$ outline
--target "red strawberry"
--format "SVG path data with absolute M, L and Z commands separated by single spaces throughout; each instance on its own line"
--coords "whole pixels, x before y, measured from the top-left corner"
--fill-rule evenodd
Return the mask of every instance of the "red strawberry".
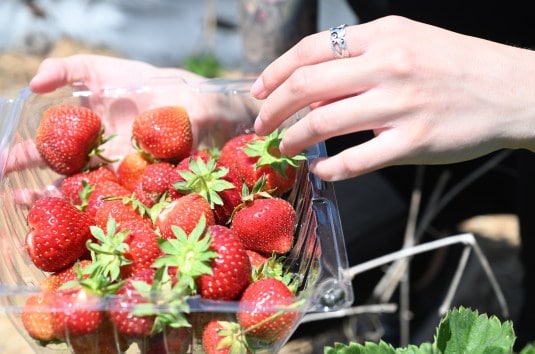
M 58 338 L 64 339 L 68 336 L 79 336 L 89 334 L 95 332 L 100 326 L 104 318 L 104 314 L 101 299 L 86 288 L 79 286 L 71 287 L 57 290 L 53 293 L 51 301 L 51 308 L 54 309 L 52 317 L 52 323 L 55 335 Z
M 289 202 L 280 198 L 265 198 L 263 199 L 256 199 L 246 202 L 244 206 L 236 211 L 232 219 L 231 228 L 236 231 L 245 247 L 245 248 L 266 254 L 277 253 L 285 253 L 289 251 L 293 245 L 296 216 L 295 210 Z
M 82 205 L 83 200 L 82 199 L 81 194 L 84 189 L 84 182 L 90 186 L 94 186 L 102 181 L 107 180 L 118 182 L 118 177 L 108 166 L 103 166 L 96 169 L 89 171 L 77 173 L 66 177 L 62 182 L 60 187 L 63 194 L 73 205 Z
M 152 330 L 156 317 L 155 315 L 145 316 L 138 316 L 133 313 L 134 308 L 136 305 L 149 303 L 149 299 L 141 292 L 136 287 L 136 282 L 140 282 L 148 284 L 149 288 L 153 281 L 155 275 L 155 271 L 152 267 L 137 273 L 128 279 L 120 289 L 111 301 L 110 309 L 108 313 L 111 322 L 115 325 L 118 332 L 122 335 L 129 337 L 146 337 L 151 335 Z
M 52 291 L 57 290 L 61 286 L 68 282 L 78 280 L 82 275 L 83 270 L 87 265 L 91 264 L 91 260 L 82 260 L 75 263 L 71 266 L 65 269 L 50 275 L 41 283 L 41 287 L 45 290 Z
M 155 231 L 150 225 L 143 221 L 137 220 L 129 220 L 131 221 L 126 221 L 119 225 L 118 230 L 129 230 L 123 242 L 128 245 L 128 249 L 123 254 L 126 259 L 132 262 L 132 263 L 121 266 L 121 274 L 123 278 L 126 278 L 141 271 L 150 267 L 161 254 L 157 241 L 158 236 Z
M 282 340 L 291 334 L 296 325 L 300 315 L 295 309 L 285 309 L 280 307 L 296 305 L 296 299 L 292 291 L 282 281 L 272 278 L 263 278 L 252 283 L 244 292 L 240 300 L 240 305 L 245 310 L 240 310 L 237 315 L 238 322 L 245 331 L 247 335 L 261 341 L 271 343 Z
M 189 117 L 185 109 L 179 106 L 165 106 L 148 110 L 141 113 L 135 117 L 132 127 L 132 136 L 138 147 L 153 158 L 180 161 L 189 155 L 192 150 L 193 137 Z
M 258 269 L 269 260 L 269 256 L 266 256 L 255 251 L 247 249 L 246 252 L 248 256 L 251 263 L 251 266 L 257 269 Z
M 63 105 L 48 108 L 44 113 L 37 129 L 35 139 L 37 148 L 44 160 L 51 169 L 60 174 L 69 175 L 82 171 L 89 162 L 90 155 L 94 153 L 99 154 L 98 147 L 105 141 L 102 137 L 102 123 L 100 117 L 88 108 L 75 106 Z
M 163 331 L 155 335 L 151 336 L 147 342 L 140 345 L 142 353 L 149 354 L 160 354 L 164 353 L 169 354 L 182 354 L 187 353 L 192 339 L 191 329 L 188 327 L 180 327 L 178 328 L 166 327 Z
M 221 225 L 214 225 L 207 228 L 207 234 L 212 240 L 210 248 L 217 253 L 217 257 L 211 261 L 212 274 L 202 274 L 198 280 L 198 289 L 202 297 L 217 300 L 233 300 L 239 297 L 244 289 L 248 286 L 251 280 L 251 265 L 247 254 L 238 236 L 233 230 Z
M 138 150 L 127 155 L 122 159 L 117 168 L 117 174 L 119 183 L 129 190 L 133 191 L 137 182 L 145 169 L 150 163 Z
M 179 193 L 186 194 L 194 192 L 199 194 L 206 198 L 214 212 L 215 220 L 217 224 L 225 225 L 229 219 L 235 207 L 241 203 L 241 199 L 242 181 L 234 172 L 227 167 L 218 164 L 214 158 L 207 158 L 199 157 L 190 159 L 187 169 L 178 170 L 181 179 L 172 185 Z M 183 161 L 179 166 L 183 167 Z
M 167 239 L 171 239 L 175 237 L 172 228 L 173 225 L 181 228 L 187 234 L 191 233 L 199 221 L 202 215 L 204 215 L 206 222 L 206 226 L 214 225 L 215 223 L 214 215 L 208 202 L 205 198 L 200 195 L 195 193 L 191 193 L 172 201 L 162 209 L 156 219 L 155 224 L 159 229 L 162 237 Z
M 26 236 L 25 247 L 31 259 L 38 268 L 45 271 L 54 272 L 70 266 L 86 252 L 86 243 L 91 237 L 90 227 L 93 223 L 93 219 L 85 213 L 79 210 L 64 199 L 53 197 L 44 197 L 36 202 L 29 211 L 27 218 L 29 230 Z
M 120 335 L 116 335 L 112 323 L 106 318 L 104 318 L 99 327 L 94 332 L 83 335 L 69 335 L 68 342 L 74 354 L 114 354 L 126 352 L 129 346 L 128 340 Z
M 241 327 L 236 322 L 224 321 L 211 320 L 206 326 L 202 335 L 202 344 L 205 354 L 212 354 L 249 353 L 248 346 L 245 337 L 241 331 Z
M 39 293 L 30 295 L 26 300 L 21 313 L 21 320 L 25 329 L 31 337 L 39 341 L 44 342 L 52 341 L 56 338 L 52 323 L 51 298 L 50 293 L 46 291 Z
M 97 210 L 95 216 L 95 225 L 106 231 L 108 221 L 111 216 L 118 225 L 131 220 L 138 220 L 147 223 L 148 225 L 152 225 L 152 223 L 148 216 L 148 212 L 145 206 L 139 201 L 132 197 L 119 197 L 121 198 L 104 199 L 101 205 Z
M 290 190 L 293 186 L 299 161 L 305 159 L 301 154 L 293 157 L 282 155 L 279 150 L 279 145 L 282 139 L 282 134 L 276 130 L 271 134 L 264 137 L 258 136 L 252 133 L 242 134 L 227 141 L 221 150 L 219 161 L 223 164 L 235 170 L 240 177 L 244 180 L 248 188 L 252 188 L 261 177 L 265 174 L 266 178 L 265 189 L 275 195 L 281 195 Z
M 103 205 L 105 198 L 118 197 L 127 197 L 131 196 L 131 192 L 117 182 L 106 180 L 95 185 L 88 197 L 86 211 L 90 216 L 95 217 L 98 209 Z
M 159 201 L 164 193 L 168 192 L 176 175 L 175 167 L 173 164 L 166 162 L 158 162 L 160 163 L 149 164 L 144 170 L 134 187 L 134 192 L 137 199 L 150 208 Z

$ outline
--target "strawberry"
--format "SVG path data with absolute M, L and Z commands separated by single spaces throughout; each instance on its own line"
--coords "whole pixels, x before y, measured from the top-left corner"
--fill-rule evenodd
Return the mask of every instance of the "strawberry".
M 145 169 L 151 162 L 145 158 L 142 153 L 138 151 L 134 151 L 123 158 L 119 164 L 117 168 L 117 174 L 119 183 L 129 190 L 133 191 L 136 184 Z
M 48 342 L 56 339 L 54 329 L 52 323 L 51 298 L 50 293 L 46 291 L 39 293 L 30 295 L 26 300 L 21 313 L 21 321 L 28 334 L 35 339 L 42 342 Z
M 249 188 L 253 188 L 258 179 L 264 175 L 266 176 L 265 190 L 269 191 L 273 194 L 279 196 L 290 190 L 293 186 L 296 176 L 296 172 L 299 165 L 299 161 L 306 158 L 302 155 L 298 155 L 291 157 L 282 155 L 279 150 L 279 145 L 282 139 L 283 132 L 276 130 L 271 134 L 264 137 L 249 133 L 243 134 L 233 138 L 226 142 L 221 150 L 219 162 L 235 170 Z
M 190 310 L 186 301 L 191 292 L 188 280 L 172 278 L 166 266 L 157 269 L 148 268 L 139 272 L 127 279 L 123 286 L 117 291 L 117 296 L 112 299 L 110 309 L 108 313 L 109 317 L 116 327 L 119 333 L 128 337 L 142 338 L 158 334 L 170 327 L 175 328 L 190 327 L 184 314 Z M 161 310 L 162 306 L 167 306 L 168 310 L 163 312 Z M 153 296 L 158 293 L 157 299 Z
M 68 340 L 71 349 L 74 354 L 114 354 L 126 352 L 129 346 L 128 340 L 120 335 L 116 335 L 112 324 L 108 318 L 104 318 L 99 327 L 94 331 L 88 334 L 82 335 L 74 335 L 70 334 Z
M 258 269 L 269 260 L 269 257 L 255 251 L 248 249 L 247 248 L 246 252 L 249 258 L 252 267 L 256 269 Z
M 247 254 L 237 234 L 231 229 L 221 225 L 214 225 L 208 227 L 206 232 L 212 240 L 210 248 L 217 253 L 217 257 L 211 262 L 212 274 L 202 274 L 198 280 L 198 289 L 202 297 L 217 300 L 233 300 L 239 297 L 244 289 L 248 286 L 251 280 L 251 265 Z
M 87 265 L 91 264 L 91 260 L 82 260 L 75 263 L 71 266 L 58 272 L 51 274 L 46 278 L 43 281 L 40 285 L 45 290 L 52 291 L 56 290 L 65 284 L 69 282 L 74 281 L 83 277 L 83 270 Z
M 159 228 L 162 238 L 174 238 L 173 226 L 177 226 L 182 229 L 185 233 L 189 234 L 194 229 L 202 215 L 204 215 L 206 222 L 206 226 L 214 225 L 215 223 L 214 215 L 209 203 L 204 197 L 196 193 L 191 193 L 172 201 L 165 206 L 162 209 L 156 218 L 155 225 Z
M 198 157 L 194 159 L 190 159 L 187 169 L 179 170 L 180 180 L 173 184 L 174 188 L 184 194 L 195 192 L 206 198 L 214 212 L 215 222 L 218 224 L 225 225 L 229 219 L 235 207 L 241 203 L 241 197 L 242 181 L 234 172 L 227 167 L 218 164 L 214 158 L 208 158 Z M 182 161 L 180 166 L 184 165 Z
M 281 254 L 289 251 L 293 244 L 296 219 L 296 212 L 292 205 L 287 201 L 281 198 L 274 197 L 274 198 L 253 199 L 245 202 L 242 206 L 238 208 L 232 218 L 231 227 L 239 236 L 245 248 L 265 254 L 270 254 L 273 252 Z
M 193 138 L 189 117 L 185 109 L 179 106 L 163 106 L 141 112 L 134 120 L 132 127 L 132 134 L 135 144 L 145 153 L 153 159 L 162 159 L 166 160 L 179 161 L 190 155 L 192 150 Z
M 151 285 L 153 282 L 155 271 L 152 267 L 140 272 L 127 279 L 123 286 L 118 291 L 111 301 L 110 308 L 108 315 L 111 321 L 115 326 L 119 334 L 129 337 L 146 337 L 151 335 L 156 316 L 155 315 L 147 316 L 139 316 L 134 314 L 133 310 L 136 305 L 145 304 L 149 302 L 145 295 L 136 288 L 136 282 L 145 283 Z
M 144 205 L 134 197 L 112 197 L 110 198 L 105 198 L 100 206 L 96 211 L 95 217 L 94 217 L 96 226 L 100 227 L 101 229 L 106 230 L 107 224 L 110 217 L 114 219 L 117 224 L 121 224 L 128 221 L 137 220 L 147 223 L 148 225 L 152 225 L 152 223 L 148 216 L 148 211 Z
M 202 344 L 205 354 L 214 354 L 249 353 L 248 346 L 245 337 L 241 331 L 240 325 L 235 322 L 211 320 L 206 326 L 202 335 Z
M 149 268 L 153 263 L 161 254 L 157 241 L 158 236 L 150 224 L 139 220 L 129 220 L 131 221 L 126 221 L 119 225 L 118 230 L 129 230 L 123 242 L 128 245 L 128 249 L 123 252 L 124 257 L 132 263 L 124 265 L 121 268 L 121 274 L 124 279 L 142 270 Z
M 87 198 L 86 207 L 86 211 L 90 216 L 95 217 L 98 209 L 101 208 L 106 198 L 117 197 L 127 197 L 131 196 L 131 192 L 117 182 L 114 181 L 104 180 L 94 186 L 94 187 Z
M 62 182 L 60 188 L 63 195 L 65 197 L 74 205 L 82 205 L 83 197 L 81 194 L 84 191 L 85 185 L 94 186 L 102 181 L 107 180 L 118 182 L 118 176 L 107 166 L 102 166 L 93 170 L 81 172 L 65 177 Z
M 139 200 L 149 208 L 151 207 L 159 201 L 164 193 L 168 192 L 173 181 L 173 178 L 177 177 L 174 165 L 168 162 L 160 162 L 151 164 L 146 167 L 134 187 L 134 193 Z
M 289 336 L 297 323 L 300 315 L 299 312 L 291 308 L 299 304 L 296 299 L 294 294 L 285 283 L 280 280 L 273 278 L 264 278 L 251 283 L 245 290 L 240 300 L 240 307 L 244 308 L 237 315 L 237 320 L 248 336 L 253 338 L 257 341 L 272 343 L 282 340 Z M 286 309 L 283 307 L 291 307 Z
M 67 200 L 55 197 L 44 197 L 34 203 L 27 216 L 27 222 L 29 229 L 25 241 L 25 248 L 33 262 L 39 269 L 50 272 L 58 271 L 71 265 L 86 252 L 86 243 L 91 237 L 90 226 L 94 223 L 92 218 L 69 203 Z
M 52 317 L 52 324 L 56 338 L 64 339 L 68 336 L 79 336 L 89 334 L 95 332 L 101 324 L 104 318 L 104 314 L 101 299 L 85 287 L 77 286 L 61 288 L 54 292 L 51 299 Z
M 191 329 L 187 327 L 177 327 L 179 328 L 166 327 L 163 331 L 150 337 L 147 343 L 140 345 L 142 353 L 149 354 L 160 354 L 164 353 L 169 354 L 182 354 L 187 353 L 192 339 Z
M 48 108 L 43 114 L 36 132 L 35 140 L 37 149 L 48 166 L 54 171 L 63 175 L 71 175 L 82 171 L 87 165 L 91 155 L 100 155 L 102 151 L 98 147 L 106 141 L 103 137 L 103 131 L 101 119 L 98 115 L 88 108 L 76 106 L 61 105 Z

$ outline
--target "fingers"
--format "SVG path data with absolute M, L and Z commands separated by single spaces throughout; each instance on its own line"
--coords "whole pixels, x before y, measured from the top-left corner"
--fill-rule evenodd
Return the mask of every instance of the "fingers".
M 390 126 L 391 119 L 396 116 L 396 111 L 398 104 L 394 102 L 390 105 L 377 104 L 386 101 L 387 94 L 382 91 L 368 91 L 363 94 L 342 99 L 329 104 L 320 106 L 310 112 L 287 129 L 280 145 L 281 153 L 291 156 L 299 153 L 311 146 L 335 136 L 339 136 L 360 131 L 373 130 L 378 132 L 388 130 Z
M 364 143 L 347 149 L 331 157 L 317 159 L 310 165 L 310 171 L 325 181 L 337 181 L 363 175 L 382 168 L 388 166 L 404 163 L 407 161 L 400 161 L 401 157 L 407 154 L 406 148 L 403 144 L 391 142 L 398 140 L 391 137 L 387 137 L 388 134 L 382 134 Z
M 29 84 L 30 89 L 35 93 L 44 93 L 53 91 L 58 88 L 67 85 L 78 82 L 82 82 L 86 80 L 90 73 L 83 55 L 75 55 L 64 58 L 46 58 L 41 64 L 36 74 L 32 79 Z
M 376 72 L 374 61 L 370 60 L 363 60 L 365 56 L 341 60 L 329 61 L 311 66 L 300 67 L 276 89 L 269 96 L 263 103 L 259 112 L 257 121 L 255 123 L 255 130 L 257 134 L 264 135 L 272 131 L 284 121 L 304 107 L 317 105 L 317 102 L 333 102 L 342 98 L 356 95 L 368 90 L 375 85 L 375 80 L 370 73 Z

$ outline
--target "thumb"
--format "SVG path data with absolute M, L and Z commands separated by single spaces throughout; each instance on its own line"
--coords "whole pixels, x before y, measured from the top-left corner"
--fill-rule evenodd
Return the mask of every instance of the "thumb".
M 85 81 L 88 75 L 87 66 L 82 58 L 76 55 L 71 57 L 61 58 L 48 58 L 43 61 L 34 77 L 30 81 L 29 86 L 30 90 L 35 93 L 45 93 L 53 91 L 60 87 L 80 81 Z

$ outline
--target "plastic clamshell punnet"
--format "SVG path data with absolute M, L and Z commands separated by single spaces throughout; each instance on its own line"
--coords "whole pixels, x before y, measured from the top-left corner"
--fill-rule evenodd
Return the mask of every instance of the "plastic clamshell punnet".
M 21 321 L 22 310 L 28 298 L 39 292 L 39 284 L 49 275 L 34 266 L 24 248 L 25 238 L 27 231 L 26 216 L 33 202 L 43 195 L 59 195 L 59 184 L 62 177 L 41 164 L 33 140 L 42 113 L 49 107 L 62 104 L 88 106 L 102 117 L 108 134 L 116 134 L 125 129 L 121 122 L 132 120 L 135 115 L 146 109 L 172 104 L 185 106 L 194 125 L 195 146 L 219 147 L 231 137 L 246 132 L 252 132 L 252 124 L 260 103 L 249 96 L 250 80 L 220 79 L 185 84 L 179 77 L 150 78 L 139 85 L 106 88 L 93 92 L 81 85 L 58 90 L 48 94 L 34 95 L 25 87 L 15 99 L 0 99 L 0 310 L 8 315 L 14 325 L 38 353 L 70 352 L 68 334 L 65 343 L 50 343 L 45 346 L 39 344 L 25 330 Z M 294 187 L 285 197 L 294 205 L 298 216 L 295 232 L 295 244 L 285 258 L 285 270 L 297 274 L 299 280 L 298 301 L 289 308 L 276 310 L 297 312 L 300 320 L 306 313 L 332 311 L 350 306 L 354 300 L 351 280 L 344 277 L 344 270 L 348 267 L 345 246 L 333 186 L 308 172 L 308 162 L 327 154 L 323 143 L 311 147 L 306 152 L 307 159 L 302 161 Z M 245 308 L 236 301 L 209 301 L 196 297 L 188 298 L 189 313 L 223 314 L 230 319 Z M 277 352 L 286 342 L 299 324 L 299 320 L 293 324 L 284 337 L 273 343 L 255 343 L 252 348 L 255 353 Z M 187 345 L 177 352 L 203 353 L 199 333 L 189 336 Z M 131 145 L 128 134 L 127 140 L 113 139 L 104 146 L 112 154 Z M 147 352 L 148 341 L 127 342 L 127 353 Z M 112 302 L 110 298 L 99 299 L 97 308 L 105 312 Z M 116 343 L 117 352 L 124 352 L 124 343 Z M 287 124 L 299 118 L 303 111 L 289 119 Z M 162 307 L 163 312 L 171 310 Z M 54 312 L 63 309 L 49 309 Z

